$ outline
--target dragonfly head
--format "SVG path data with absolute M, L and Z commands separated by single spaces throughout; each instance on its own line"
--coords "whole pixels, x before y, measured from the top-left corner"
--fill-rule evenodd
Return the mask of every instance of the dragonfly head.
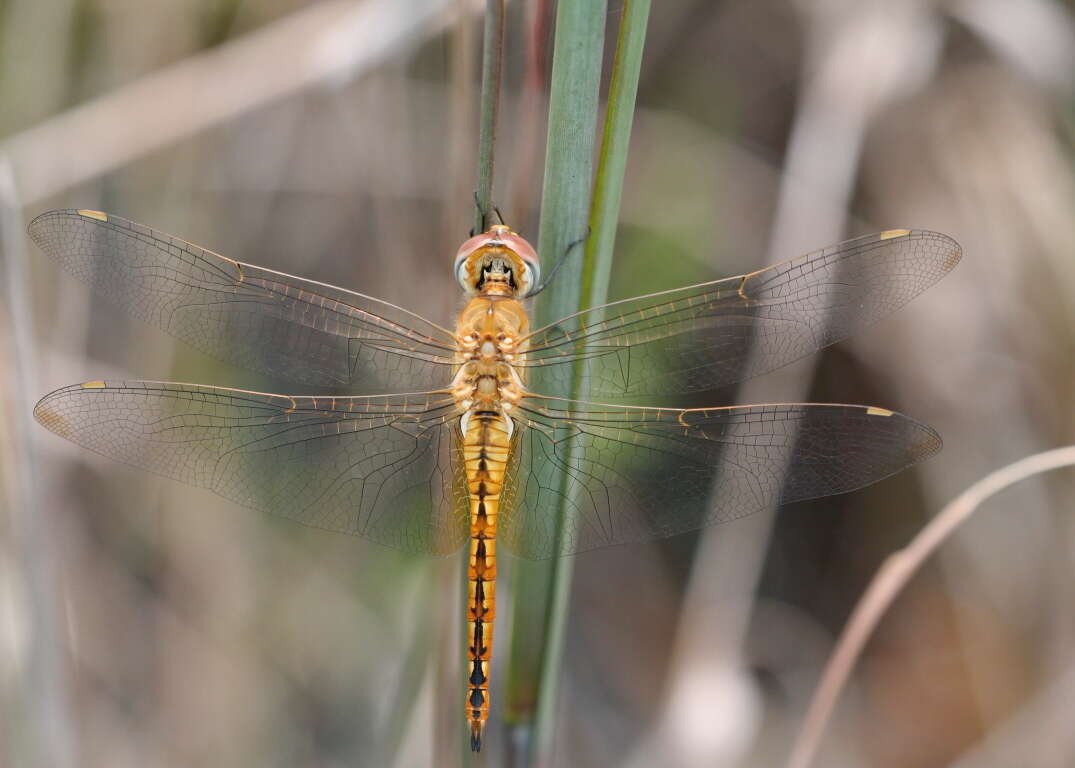
M 537 253 L 527 241 L 504 225 L 495 225 L 485 232 L 465 241 L 457 252 L 454 268 L 455 274 L 462 288 L 469 294 L 486 292 L 523 298 L 530 294 L 539 283 L 539 263 Z

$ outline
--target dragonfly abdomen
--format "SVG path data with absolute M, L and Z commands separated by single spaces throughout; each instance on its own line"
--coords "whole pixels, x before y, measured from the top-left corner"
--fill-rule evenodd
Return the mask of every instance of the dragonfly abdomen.
M 463 448 L 470 501 L 470 551 L 468 565 L 468 688 L 465 707 L 471 731 L 471 747 L 475 752 L 480 750 L 483 729 L 489 715 L 489 671 L 492 653 L 493 627 L 495 616 L 496 536 L 500 500 L 509 449 L 510 429 L 505 416 L 497 413 L 475 413 L 464 422 Z

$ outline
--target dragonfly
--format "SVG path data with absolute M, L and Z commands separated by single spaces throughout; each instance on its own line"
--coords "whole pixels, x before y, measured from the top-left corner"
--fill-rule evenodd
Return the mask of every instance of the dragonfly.
M 34 242 L 69 272 L 138 317 L 209 355 L 305 387 L 348 391 L 347 395 L 289 395 L 194 384 L 147 381 L 88 381 L 54 391 L 35 405 L 36 420 L 58 435 L 105 456 L 211 491 L 242 505 L 414 553 L 447 554 L 469 545 L 465 714 L 473 750 L 480 750 L 489 713 L 498 545 L 523 558 L 547 558 L 672 536 L 793 502 L 849 492 L 885 478 L 937 453 L 942 441 L 933 428 L 884 407 L 792 403 L 684 409 L 633 405 L 632 399 L 713 390 L 775 369 L 832 344 L 896 310 L 952 270 L 962 256 L 958 243 L 942 233 L 903 229 L 862 236 L 758 271 L 593 307 L 543 327 L 531 328 L 526 300 L 541 287 L 539 254 L 523 237 L 500 223 L 462 243 L 452 269 L 464 295 L 454 330 L 377 298 L 230 259 L 117 216 L 93 210 L 55 210 L 36 217 L 28 227 Z M 586 391 L 589 402 L 534 391 L 539 383 L 549 392 Z

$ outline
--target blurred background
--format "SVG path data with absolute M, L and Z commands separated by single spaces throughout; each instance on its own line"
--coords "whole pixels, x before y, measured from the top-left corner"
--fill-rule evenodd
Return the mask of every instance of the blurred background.
M 448 267 L 472 220 L 482 4 L 461 0 L 182 0 L 5 0 L 0 3 L 0 190 L 3 262 L 0 362 L 0 764 L 14 766 L 453 766 L 462 759 L 460 559 L 425 560 L 255 513 L 199 491 L 98 458 L 48 433 L 29 417 L 36 398 L 65 384 L 99 378 L 163 379 L 285 391 L 288 387 L 206 358 L 100 300 L 36 250 L 23 234 L 30 217 L 56 206 L 107 210 L 242 260 L 371 294 L 448 324 L 460 301 Z M 1075 165 L 1075 14 L 1060 0 L 657 0 L 650 19 L 611 290 L 612 299 L 748 271 L 862 233 L 905 226 L 943 231 L 963 244 L 964 261 L 949 277 L 893 317 L 816 356 L 705 404 L 799 400 L 864 403 L 903 411 L 938 428 L 946 443 L 938 458 L 859 493 L 802 504 L 666 541 L 584 554 L 576 559 L 553 764 L 559 766 L 772 766 L 781 764 L 835 637 L 877 566 L 970 482 L 1028 454 L 1075 441 Z M 827 732 L 819 766 L 1069 766 L 1075 764 L 1075 528 L 1072 474 L 1058 471 L 1009 490 L 984 507 L 915 579 L 873 637 Z M 510 2 L 495 196 L 506 219 L 523 234 L 537 233 L 553 1 Z M 499 765 L 501 674 L 495 667 L 487 765 Z M 497 629 L 498 665 L 507 657 L 508 604 Z M 609 2 L 609 50 L 621 5 Z M 502 558 L 507 582 L 518 561 Z

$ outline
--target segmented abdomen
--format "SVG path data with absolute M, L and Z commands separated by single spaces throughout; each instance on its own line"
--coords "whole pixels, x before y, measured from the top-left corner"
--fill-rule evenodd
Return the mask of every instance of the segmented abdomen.
M 466 703 L 466 716 L 471 727 L 471 746 L 474 751 L 480 750 L 483 729 L 489 714 L 489 671 L 491 659 L 495 613 L 496 541 L 498 512 L 509 448 L 509 426 L 505 417 L 494 413 L 475 413 L 470 417 L 463 439 L 463 448 L 470 501 L 471 534 L 468 567 L 468 689 Z

